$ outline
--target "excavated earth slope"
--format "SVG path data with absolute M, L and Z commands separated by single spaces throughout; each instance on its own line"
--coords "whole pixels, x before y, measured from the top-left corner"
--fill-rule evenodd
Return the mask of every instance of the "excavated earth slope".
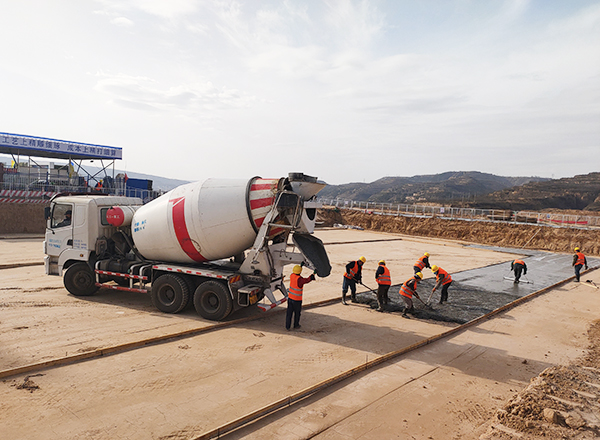
M 397 216 L 388 216 L 365 213 L 361 211 L 353 210 L 319 209 L 318 220 L 324 226 L 332 226 L 338 224 L 361 227 L 369 230 L 435 238 L 463 240 L 475 243 L 505 247 L 543 250 L 547 251 L 571 253 L 575 246 L 580 246 L 586 255 L 600 255 L 600 230 L 587 230 L 572 228 L 559 228 L 522 224 L 511 224 L 507 223 L 453 220 Z

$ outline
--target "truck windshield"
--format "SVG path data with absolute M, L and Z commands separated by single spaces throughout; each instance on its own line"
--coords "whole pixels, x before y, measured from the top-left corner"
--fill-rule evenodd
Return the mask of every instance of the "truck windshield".
M 72 222 L 72 205 L 68 204 L 55 204 L 52 212 L 51 223 L 51 228 L 58 228 L 68 226 L 70 226 Z

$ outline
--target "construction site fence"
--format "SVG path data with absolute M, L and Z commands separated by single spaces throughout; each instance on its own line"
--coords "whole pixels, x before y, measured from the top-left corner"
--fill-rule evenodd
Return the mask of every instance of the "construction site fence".
M 470 221 L 479 221 L 500 222 L 522 224 L 536 224 L 542 226 L 548 226 L 570 228 L 592 229 L 600 227 L 600 216 L 521 211 L 486 209 L 464 208 L 445 206 L 430 206 L 418 205 L 352 201 L 340 199 L 328 199 L 320 198 L 323 207 L 358 210 L 367 213 L 385 215 L 430 218 L 452 219 Z
M 65 183 L 26 182 L 12 181 L 10 182 L 0 182 L 0 203 L 48 203 L 53 196 L 60 193 L 87 194 L 105 194 L 121 196 L 136 197 L 140 198 L 146 203 L 161 195 L 164 192 L 128 187 L 96 187 L 73 185 Z

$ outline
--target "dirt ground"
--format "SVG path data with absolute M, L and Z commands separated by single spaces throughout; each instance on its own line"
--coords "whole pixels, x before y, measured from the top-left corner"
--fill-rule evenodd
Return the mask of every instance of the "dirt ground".
M 261 319 L 205 334 L 65 366 L 4 378 L 0 383 L 0 439 L 192 439 L 206 431 L 383 354 L 398 350 L 457 326 L 456 322 L 427 319 L 403 319 L 398 312 L 377 313 L 367 303 L 344 306 L 338 302 L 329 306 L 304 310 L 301 330 L 286 332 L 283 327 L 284 309 L 279 308 L 261 315 Z M 229 438 L 291 439 L 394 438 L 437 439 L 516 438 L 586 438 L 597 433 L 598 396 L 600 385 L 598 355 L 592 356 L 597 339 L 593 322 L 598 319 L 600 292 L 585 284 L 570 282 L 499 316 L 386 363 L 228 435 Z M 0 370 L 151 337 L 211 325 L 189 309 L 175 316 L 155 312 L 147 295 L 107 291 L 86 299 L 69 296 L 58 277 L 45 277 L 42 266 L 7 267 L 1 264 L 31 263 L 43 259 L 41 239 L 0 241 Z M 433 262 L 453 273 L 498 264 L 527 255 L 474 248 L 463 242 L 352 230 L 321 230 L 317 234 L 325 243 L 333 268 L 331 276 L 305 286 L 306 304 L 339 296 L 343 266 L 351 259 L 366 255 L 364 284 L 375 285 L 373 275 L 379 259 L 386 258 L 395 284 L 411 276 L 413 261 L 425 251 L 431 252 Z M 586 277 L 600 285 L 600 274 L 591 271 Z M 250 316 L 258 312 L 249 308 L 231 317 Z M 543 417 L 544 409 L 556 411 L 548 423 Z

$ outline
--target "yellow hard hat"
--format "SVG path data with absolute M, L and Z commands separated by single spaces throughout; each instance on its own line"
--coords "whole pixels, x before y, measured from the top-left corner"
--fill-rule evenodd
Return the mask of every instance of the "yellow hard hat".
M 429 257 L 431 255 L 427 252 L 425 252 L 424 255 L 425 257 Z
M 576 252 L 580 251 L 580 248 L 579 247 L 575 247 L 574 250 Z
M 302 271 L 302 267 L 299 265 L 295 265 L 292 270 L 294 274 L 298 274 L 299 275 Z
M 360 262 L 361 260 L 364 264 L 366 262 L 366 258 L 363 256 L 362 255 L 359 259 Z
M 385 265 L 385 260 L 380 260 L 379 262 L 380 266 L 381 264 Z
M 437 265 L 433 265 L 432 267 L 431 265 L 431 271 L 434 272 L 438 271 L 439 267 Z
M 418 279 L 423 279 L 423 274 L 421 272 L 417 272 L 415 275 L 415 277 L 420 278 Z

